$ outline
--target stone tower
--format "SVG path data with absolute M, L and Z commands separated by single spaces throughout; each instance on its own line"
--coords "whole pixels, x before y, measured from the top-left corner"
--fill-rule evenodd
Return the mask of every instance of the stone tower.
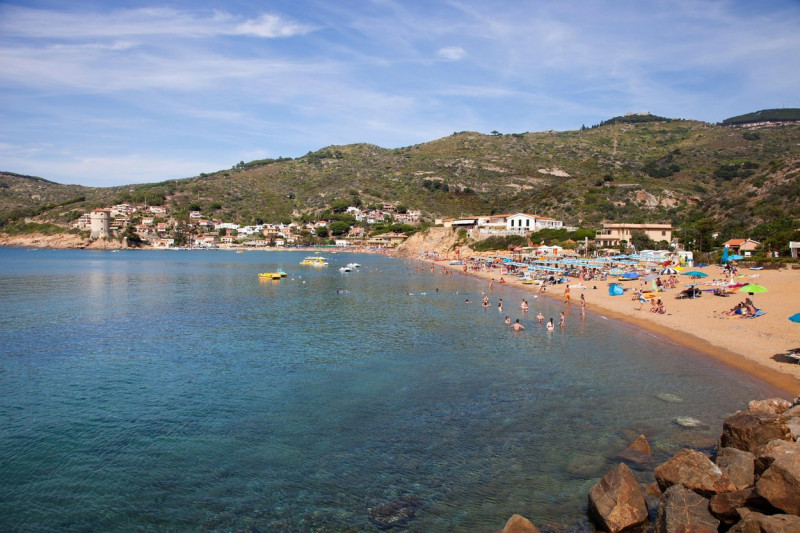
M 110 236 L 110 211 L 106 209 L 95 209 L 90 213 L 91 231 L 91 238 L 95 239 L 100 238 L 106 238 Z

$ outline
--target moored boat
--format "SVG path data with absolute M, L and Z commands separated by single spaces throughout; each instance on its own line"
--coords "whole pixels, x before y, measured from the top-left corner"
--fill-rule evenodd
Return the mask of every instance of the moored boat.
M 300 265 L 321 266 L 327 266 L 328 264 L 324 257 L 318 256 L 309 256 L 300 262 Z

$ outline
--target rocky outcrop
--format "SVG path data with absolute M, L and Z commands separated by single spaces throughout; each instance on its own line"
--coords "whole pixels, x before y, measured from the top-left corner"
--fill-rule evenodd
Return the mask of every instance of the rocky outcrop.
M 652 452 L 649 443 L 644 435 L 640 435 L 633 443 L 622 451 L 618 456 L 619 458 L 636 464 L 640 464 L 648 461 L 651 457 Z
M 781 447 L 780 452 L 773 454 L 773 461 L 760 477 L 756 484 L 756 491 L 773 506 L 789 514 L 800 515 L 800 443 L 791 443 L 790 446 Z
M 718 493 L 734 491 L 736 487 L 728 476 L 704 454 L 690 449 L 680 450 L 673 458 L 655 468 L 655 477 L 662 491 L 674 485 L 682 485 L 698 494 L 709 498 Z
M 506 523 L 501 533 L 539 533 L 539 529 L 526 518 L 518 514 L 514 514 Z
M 704 454 L 691 449 L 682 450 L 656 468 L 653 473 L 657 483 L 649 486 L 646 501 L 658 511 L 654 529 L 656 533 L 677 533 L 727 531 L 738 533 L 800 533 L 800 443 L 788 427 L 796 421 L 800 423 L 800 397 L 793 404 L 779 399 L 764 400 L 751 402 L 747 411 L 739 412 L 725 420 L 714 463 Z M 635 526 L 624 526 L 625 522 L 609 523 L 598 520 L 597 516 L 612 516 L 618 506 L 619 494 L 637 492 L 641 497 L 641 489 L 633 490 L 632 472 L 622 464 L 606 475 L 590 492 L 590 514 L 604 531 L 618 531 Z M 643 452 L 642 442 L 637 438 L 637 443 L 620 452 L 623 457 L 632 451 Z
M 715 463 L 731 480 L 738 490 L 744 489 L 753 486 L 755 482 L 754 471 L 755 456 L 750 452 L 739 450 L 735 448 L 721 448 L 718 452 Z
M 727 419 L 723 423 L 723 432 L 720 438 L 720 446 L 734 448 L 758 454 L 761 448 L 769 442 L 776 439 L 785 440 L 789 438 L 790 434 L 785 421 L 776 414 L 766 414 L 762 412 L 751 412 L 747 411 L 737 413 Z
M 708 509 L 709 500 L 681 485 L 672 485 L 665 491 L 659 506 L 655 526 L 655 533 L 702 532 L 715 533 L 718 529 L 719 521 L 712 516 Z
M 592 517 L 604 531 L 615 533 L 643 523 L 648 519 L 647 505 L 638 483 L 629 467 L 621 462 L 617 467 L 605 475 L 589 492 L 589 509 Z
M 740 522 L 727 531 L 730 533 L 800 533 L 800 517 L 789 515 L 766 515 L 756 512 L 744 512 Z

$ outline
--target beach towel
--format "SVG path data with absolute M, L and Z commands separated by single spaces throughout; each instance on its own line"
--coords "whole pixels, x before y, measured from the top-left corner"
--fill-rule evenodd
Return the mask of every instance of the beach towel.
M 762 311 L 758 309 L 757 309 L 755 314 L 753 315 L 747 316 L 743 318 L 755 318 L 761 316 L 765 314 L 766 313 Z

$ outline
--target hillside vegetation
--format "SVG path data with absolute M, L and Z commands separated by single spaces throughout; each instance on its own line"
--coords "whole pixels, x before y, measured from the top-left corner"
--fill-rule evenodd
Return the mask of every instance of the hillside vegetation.
M 168 204 L 180 214 L 199 207 L 207 217 L 242 223 L 277 222 L 316 217 L 334 204 L 377 205 L 387 202 L 421 210 L 427 219 L 475 214 L 524 212 L 558 218 L 573 226 L 598 227 L 604 222 L 670 222 L 679 228 L 709 227 L 724 236 L 756 235 L 770 225 L 791 226 L 800 216 L 800 123 L 780 124 L 755 129 L 731 126 L 742 117 L 735 117 L 720 125 L 648 115 L 628 115 L 575 131 L 501 134 L 457 132 L 445 138 L 391 150 L 368 144 L 330 146 L 296 159 L 283 158 L 235 164 L 232 168 L 185 179 L 122 187 L 94 188 L 56 184 L 42 179 L 8 173 L 0 174 L 0 216 L 5 226 L 26 217 L 42 222 L 67 224 L 94 207 L 145 201 L 151 204 Z M 778 110 L 784 118 L 800 110 Z

